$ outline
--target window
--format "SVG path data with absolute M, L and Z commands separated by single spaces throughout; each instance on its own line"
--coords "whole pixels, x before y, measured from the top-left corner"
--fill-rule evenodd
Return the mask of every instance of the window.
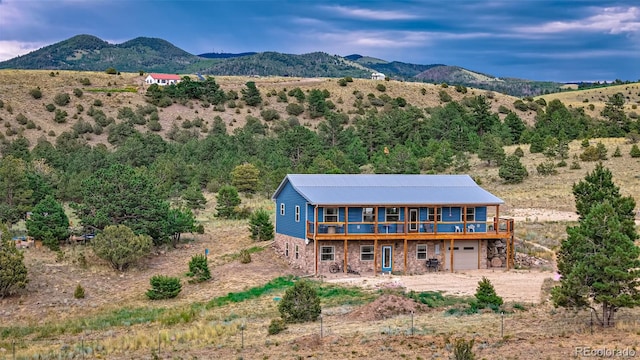
M 417 247 L 417 259 L 420 260 L 426 260 L 427 258 L 427 245 L 425 244 L 418 244 Z
M 295 245 L 295 259 L 298 259 L 299 257 L 299 249 L 298 245 Z
M 435 244 L 435 249 L 434 253 L 437 255 L 441 254 L 440 253 L 440 244 Z
M 321 246 L 320 249 L 321 257 L 321 261 L 334 261 L 335 254 L 333 246 Z
M 466 221 L 469 222 L 474 222 L 475 220 L 475 208 L 473 207 L 467 207 L 466 210 Z
M 289 255 L 289 243 L 285 243 L 285 256 L 288 257 Z
M 338 222 L 338 208 L 324 208 L 324 222 Z
M 442 221 L 442 208 L 437 208 L 437 217 L 436 214 L 436 208 L 428 208 L 428 221 L 431 222 L 437 221 L 440 222 Z
M 280 205 L 280 215 L 284 216 L 285 214 L 285 205 L 286 204 L 282 203 Z
M 392 208 L 385 208 L 385 220 L 386 222 L 390 222 L 399 221 L 399 208 L 395 207 L 390 207 Z
M 300 207 L 296 205 L 295 208 L 295 221 L 298 222 L 300 221 Z
M 361 261 L 370 261 L 374 260 L 374 246 L 372 245 L 363 245 L 362 244 L 360 253 Z
M 374 208 L 368 207 L 370 208 L 363 208 L 363 222 L 375 222 L 375 219 Z

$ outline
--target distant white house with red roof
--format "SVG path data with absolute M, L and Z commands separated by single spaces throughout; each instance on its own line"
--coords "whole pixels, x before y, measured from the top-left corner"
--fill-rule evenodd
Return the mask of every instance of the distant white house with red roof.
M 174 84 L 178 83 L 182 80 L 181 76 L 177 75 L 169 74 L 164 74 L 150 73 L 145 79 L 145 83 L 150 85 L 155 84 L 162 86 Z

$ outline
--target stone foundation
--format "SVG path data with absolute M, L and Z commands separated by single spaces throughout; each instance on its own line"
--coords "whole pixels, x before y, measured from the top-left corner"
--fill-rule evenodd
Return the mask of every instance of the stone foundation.
M 487 268 L 493 267 L 494 268 L 505 268 L 507 264 L 506 259 L 506 239 L 498 239 L 494 240 L 487 240 L 488 244 L 486 247 L 486 257 L 481 257 L 486 259 L 487 264 Z
M 375 255 L 376 260 L 362 260 L 361 255 L 361 246 L 374 246 L 374 240 L 361 240 L 359 241 L 349 241 L 347 251 L 348 263 L 352 270 L 356 271 L 363 275 L 374 273 L 374 263 L 376 275 L 382 272 L 381 254 L 383 246 L 392 246 L 392 272 L 410 275 L 417 274 L 423 274 L 428 272 L 426 265 L 427 259 L 435 258 L 439 260 L 441 272 L 445 270 L 445 241 L 407 241 L 407 248 L 406 269 L 404 255 L 404 240 L 379 240 Z M 312 239 L 305 245 L 305 240 L 281 234 L 276 234 L 274 245 L 275 249 L 282 257 L 286 259 L 292 268 L 299 269 L 309 274 L 315 274 L 315 265 L 314 261 L 315 247 Z M 344 241 L 337 241 L 319 240 L 318 245 L 319 254 L 322 246 L 333 246 L 333 260 L 322 261 L 318 254 L 318 274 L 330 274 L 329 267 L 336 262 L 344 272 Z M 486 268 L 491 265 L 487 253 L 487 240 L 480 240 L 480 268 Z M 426 259 L 417 259 L 417 245 L 427 245 Z M 296 246 L 298 250 L 296 257 Z
M 312 274 L 315 272 L 314 263 L 314 249 L 312 240 L 308 244 L 304 244 L 306 240 L 282 234 L 276 234 L 274 244 L 276 250 L 282 257 L 286 259 L 292 268 L 302 270 L 306 273 Z

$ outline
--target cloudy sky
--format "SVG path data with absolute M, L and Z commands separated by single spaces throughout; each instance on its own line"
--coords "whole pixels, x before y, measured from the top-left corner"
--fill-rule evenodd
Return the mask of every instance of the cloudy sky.
M 640 0 L 576 0 L 555 1 L 539 0 L 458 0 L 353 1 L 213 0 L 188 1 L 152 0 L 0 0 L 0 60 L 8 59 L 79 34 L 91 34 L 113 43 L 120 43 L 139 36 L 162 38 L 191 53 L 220 52 L 273 51 L 297 54 L 320 51 L 343 56 L 356 53 L 384 59 L 423 64 L 444 63 L 502 77 L 517 77 L 538 80 L 567 81 L 619 80 L 640 80 Z

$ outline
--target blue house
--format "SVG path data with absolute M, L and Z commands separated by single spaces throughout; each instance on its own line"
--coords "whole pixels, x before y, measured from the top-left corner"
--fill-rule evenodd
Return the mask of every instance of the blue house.
M 514 220 L 500 218 L 500 206 L 505 202 L 478 186 L 469 175 L 368 175 L 288 174 L 281 183 L 272 197 L 276 205 L 275 243 L 278 250 L 292 265 L 312 274 L 355 271 L 362 273 L 398 272 L 412 274 L 443 270 L 449 271 L 495 267 L 512 267 L 514 258 L 513 235 Z

